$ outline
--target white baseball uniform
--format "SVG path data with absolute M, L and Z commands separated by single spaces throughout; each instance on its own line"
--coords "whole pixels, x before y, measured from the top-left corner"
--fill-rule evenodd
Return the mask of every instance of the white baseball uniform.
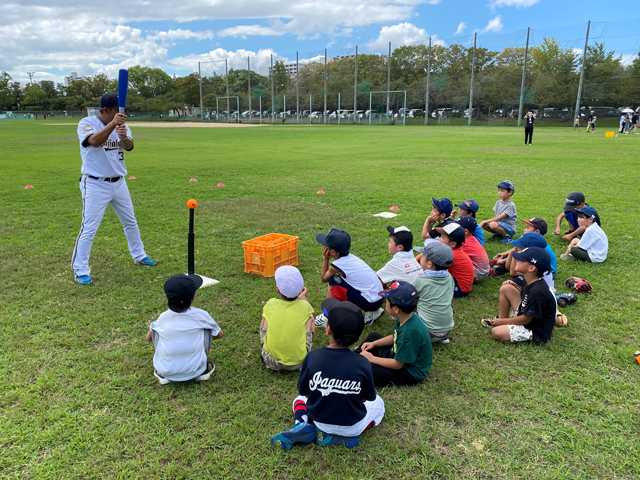
M 79 140 L 82 163 L 80 183 L 83 204 L 81 229 L 76 241 L 72 259 L 72 266 L 77 276 L 90 275 L 89 260 L 93 240 L 108 204 L 112 206 L 123 226 L 131 255 L 136 262 L 143 260 L 146 256 L 135 217 L 132 203 L 125 179 L 127 172 L 124 160 L 124 151 L 115 129 L 111 133 L 105 143 L 98 147 L 93 147 L 86 141 L 88 137 L 102 130 L 106 126 L 97 115 L 82 119 L 79 123 L 77 132 Z M 127 125 L 127 137 L 132 138 L 130 129 Z

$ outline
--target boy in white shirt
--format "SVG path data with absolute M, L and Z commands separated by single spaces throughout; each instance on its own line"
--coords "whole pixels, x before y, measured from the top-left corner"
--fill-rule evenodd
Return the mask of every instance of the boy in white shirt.
M 415 258 L 412 251 L 413 243 L 413 235 L 407 227 L 403 226 L 394 229 L 391 225 L 386 228 L 389 233 L 389 242 L 388 246 L 389 252 L 393 257 L 384 267 L 378 270 L 377 274 L 385 289 L 392 283 L 396 281 L 405 281 L 410 283 L 420 275 L 423 271 L 420 265 Z
M 579 225 L 586 228 L 581 238 L 574 238 L 569 245 L 565 254 L 561 255 L 561 259 L 566 260 L 580 260 L 595 263 L 601 263 L 605 261 L 608 251 L 608 239 L 600 225 L 600 219 L 594 207 L 586 206 L 575 210 L 578 218 Z
M 152 341 L 155 348 L 154 360 L 154 375 L 162 386 L 171 382 L 180 382 L 194 379 L 198 381 L 208 380 L 215 369 L 215 365 L 207 358 L 212 340 L 222 338 L 223 332 L 212 317 L 204 310 L 190 307 L 196 292 L 203 282 L 201 276 L 178 274 L 169 278 L 163 287 L 167 296 L 169 309 L 161 314 L 156 321 L 152 322 L 146 336 L 146 341 Z

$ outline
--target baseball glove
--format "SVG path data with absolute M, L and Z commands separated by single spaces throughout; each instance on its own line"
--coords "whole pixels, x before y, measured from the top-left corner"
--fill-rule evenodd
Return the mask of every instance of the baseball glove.
M 570 288 L 578 292 L 583 292 L 583 293 L 592 291 L 593 289 L 589 282 L 579 277 L 571 277 L 565 281 L 565 285 Z
M 557 300 L 557 305 L 562 308 L 563 308 L 577 301 L 578 297 L 577 295 L 573 293 L 568 293 L 570 294 L 561 294 L 556 296 Z

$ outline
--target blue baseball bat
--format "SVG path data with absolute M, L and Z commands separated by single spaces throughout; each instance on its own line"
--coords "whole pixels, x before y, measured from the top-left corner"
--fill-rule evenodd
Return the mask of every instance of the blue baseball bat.
M 124 69 L 119 69 L 118 86 L 118 92 L 119 112 L 124 112 L 125 110 L 126 101 L 128 88 L 128 70 Z

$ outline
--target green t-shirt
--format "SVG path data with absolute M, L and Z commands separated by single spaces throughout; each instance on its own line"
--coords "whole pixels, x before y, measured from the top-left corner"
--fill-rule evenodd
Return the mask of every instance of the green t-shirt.
M 302 363 L 307 353 L 306 346 L 306 322 L 313 314 L 313 309 L 307 301 L 297 299 L 293 301 L 286 301 L 279 298 L 273 298 L 268 301 L 263 309 L 263 317 L 267 322 L 267 330 L 263 347 L 268 352 L 279 362 L 284 365 L 297 365 Z
M 393 345 L 394 357 L 397 361 L 405 363 L 403 368 L 415 378 L 421 380 L 427 377 L 432 364 L 432 347 L 429 332 L 427 328 L 415 313 L 401 326 L 397 319 L 394 331 L 394 341 Z
M 455 282 L 451 274 L 444 277 L 428 277 L 420 276 L 412 282 L 420 296 L 417 307 L 417 314 L 430 332 L 435 332 L 442 333 L 452 330 L 454 325 L 452 303 Z

